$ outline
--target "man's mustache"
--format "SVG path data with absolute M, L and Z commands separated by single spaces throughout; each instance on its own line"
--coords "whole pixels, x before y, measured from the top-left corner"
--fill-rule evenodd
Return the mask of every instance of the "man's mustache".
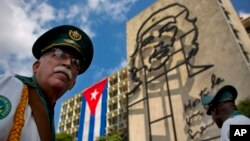
M 62 72 L 66 74 L 67 74 L 67 75 L 70 81 L 72 78 L 72 74 L 71 70 L 64 66 L 57 66 L 52 70 L 55 72 Z

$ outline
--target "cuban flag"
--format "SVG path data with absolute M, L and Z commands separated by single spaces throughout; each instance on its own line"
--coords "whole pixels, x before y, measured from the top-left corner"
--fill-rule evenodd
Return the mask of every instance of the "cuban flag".
M 99 82 L 85 90 L 83 92 L 82 106 L 81 110 L 79 126 L 78 137 L 78 141 L 93 141 L 98 137 L 105 135 L 106 122 L 107 104 L 107 77 Z

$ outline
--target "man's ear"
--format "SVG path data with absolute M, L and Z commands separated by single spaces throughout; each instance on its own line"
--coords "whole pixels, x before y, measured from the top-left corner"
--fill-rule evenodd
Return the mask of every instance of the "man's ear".
M 217 107 L 213 107 L 215 108 L 213 109 L 216 116 L 217 115 L 219 114 L 219 111 Z
M 37 73 L 36 72 L 40 64 L 40 62 L 38 60 L 34 62 L 32 66 L 33 72 L 33 73 Z

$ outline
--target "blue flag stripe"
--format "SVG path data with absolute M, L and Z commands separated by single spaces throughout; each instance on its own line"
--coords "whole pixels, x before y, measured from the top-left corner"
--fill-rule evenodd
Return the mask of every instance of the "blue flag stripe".
M 94 134 L 95 120 L 95 116 L 90 116 L 90 120 L 89 129 L 88 141 L 94 141 Z
M 102 104 L 101 117 L 101 121 L 100 136 L 101 136 L 105 135 L 106 121 L 107 106 L 107 82 L 106 84 L 103 91 L 101 104 Z

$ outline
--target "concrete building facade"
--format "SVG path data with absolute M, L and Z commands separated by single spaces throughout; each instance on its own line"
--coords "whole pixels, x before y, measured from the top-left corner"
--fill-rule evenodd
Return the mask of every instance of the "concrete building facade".
M 107 135 L 111 130 L 115 130 L 126 135 L 127 135 L 127 111 L 126 107 L 127 103 L 126 95 L 128 91 L 128 74 L 127 67 L 124 68 L 109 76 L 108 82 L 108 100 L 107 105 L 108 103 L 107 116 L 107 126 L 106 131 Z
M 82 103 L 82 93 L 79 93 L 64 101 L 61 105 L 61 107 L 59 121 L 57 132 L 60 133 L 65 133 L 63 132 L 70 134 L 77 140 L 77 138 L 79 127 L 79 122 L 80 114 Z
M 250 75 L 249 72 L 250 26 L 249 17 L 240 21 L 230 1 L 226 0 L 181 0 L 177 1 L 171 0 L 159 0 L 134 18 L 127 22 L 127 53 L 128 67 L 122 69 L 109 76 L 108 80 L 107 133 L 112 129 L 117 130 L 129 136 L 129 141 L 136 141 L 140 140 L 147 141 L 168 141 L 219 140 L 220 131 L 212 121 L 211 117 L 207 116 L 203 107 L 200 102 L 201 95 L 208 94 L 213 94 L 212 92 L 224 85 L 232 85 L 236 87 L 239 93 L 237 101 L 238 102 L 250 96 L 248 87 Z M 82 94 L 80 92 L 62 103 L 58 128 L 58 133 L 66 132 L 72 134 L 77 139 L 82 98 Z
M 140 140 L 147 141 L 182 141 L 219 140 L 220 135 L 220 131 L 210 117 L 206 115 L 206 112 L 200 101 L 202 95 L 213 95 L 220 88 L 225 85 L 232 85 L 237 89 L 239 94 L 236 102 L 238 102 L 250 96 L 249 92 L 250 88 L 250 71 L 249 64 L 250 42 L 249 37 L 231 3 L 229 0 L 158 0 L 153 4 L 142 12 L 127 22 L 127 55 L 129 76 L 128 115 L 128 131 L 129 141 L 136 141 Z

